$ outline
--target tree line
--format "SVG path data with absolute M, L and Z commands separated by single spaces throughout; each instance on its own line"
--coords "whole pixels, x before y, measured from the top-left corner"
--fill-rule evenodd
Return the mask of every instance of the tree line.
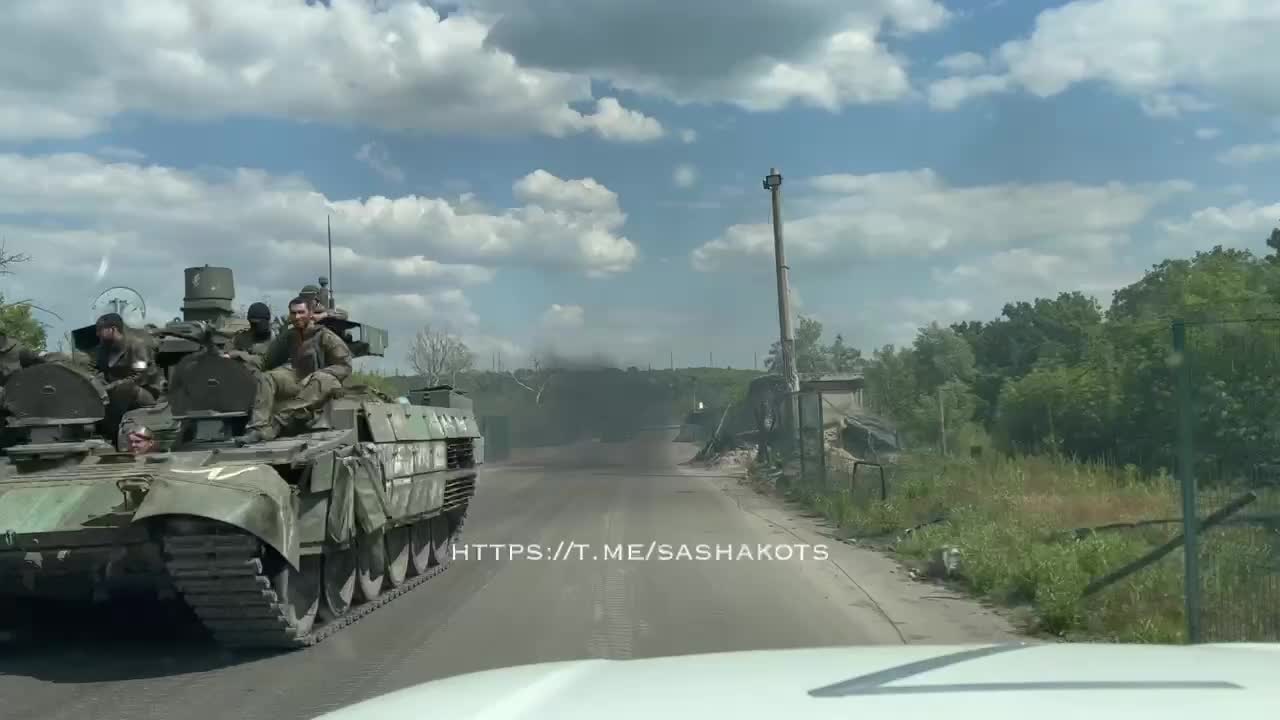
M 914 443 L 963 450 L 985 446 L 1011 453 L 1053 453 L 1135 467 L 1146 472 L 1169 471 L 1175 463 L 1179 404 L 1174 371 L 1183 361 L 1189 366 L 1189 401 L 1197 462 L 1211 476 L 1239 478 L 1280 457 L 1280 262 L 1275 254 L 1259 257 L 1250 251 L 1217 247 L 1188 259 L 1169 259 L 1153 266 L 1139 280 L 1115 292 L 1108 309 L 1079 291 L 1005 304 L 999 316 L 989 321 L 968 321 L 920 328 L 910 346 L 881 346 L 865 358 L 839 338 L 824 345 L 820 322 L 801 317 L 795 339 L 799 372 L 858 370 L 864 373 L 866 410 L 893 420 Z M 1185 320 L 1185 352 L 1174 353 L 1172 321 Z M 776 342 L 769 369 L 776 371 Z

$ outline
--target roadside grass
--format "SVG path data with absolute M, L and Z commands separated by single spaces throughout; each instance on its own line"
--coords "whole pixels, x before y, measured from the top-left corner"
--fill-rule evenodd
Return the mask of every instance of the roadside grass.
M 1052 456 L 990 457 L 977 460 L 943 459 L 935 455 L 907 455 L 892 468 L 886 499 L 881 500 L 879 476 L 864 465 L 853 483 L 847 467 L 829 468 L 825 482 L 794 483 L 789 496 L 820 513 L 850 537 L 897 552 L 909 564 L 936 576 L 939 551 L 950 547 L 959 551 L 958 569 L 947 575 L 977 595 L 1006 606 L 1031 608 L 1035 631 L 1067 639 L 1124 642 L 1182 642 L 1185 634 L 1182 549 L 1086 598 L 1082 593 L 1089 583 L 1133 561 L 1182 532 L 1180 522 L 1079 533 L 1070 531 L 1110 524 L 1181 518 L 1179 487 L 1171 477 L 1141 478 L 1133 468 L 1119 469 Z M 1200 539 L 1202 619 L 1205 640 L 1280 640 L 1280 534 L 1266 526 L 1237 524 L 1208 530 Z M 1202 518 L 1239 493 L 1227 490 L 1204 492 L 1199 512 Z M 1266 494 L 1249 510 L 1277 512 L 1280 498 Z M 752 477 L 759 484 L 764 468 L 753 468 Z

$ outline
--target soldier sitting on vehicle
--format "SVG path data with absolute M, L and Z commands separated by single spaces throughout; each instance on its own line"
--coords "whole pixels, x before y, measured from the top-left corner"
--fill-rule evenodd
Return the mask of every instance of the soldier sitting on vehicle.
M 233 358 L 249 360 L 249 356 L 262 356 L 267 350 L 272 339 L 271 316 L 270 310 L 266 304 L 259 302 L 252 304 L 248 309 L 246 315 L 250 327 L 237 333 L 232 337 L 230 354 Z
M 349 348 L 334 332 L 314 321 L 313 305 L 307 298 L 300 296 L 289 303 L 290 327 L 276 336 L 260 359 L 257 390 L 251 416 L 244 435 L 237 439 L 241 445 L 273 439 L 296 421 L 310 421 L 329 398 L 337 395 L 352 371 L 352 356 Z
M 320 277 L 318 285 L 307 284 L 300 292 L 299 296 L 308 299 L 312 304 L 315 322 L 321 322 L 330 318 L 345 319 L 347 313 L 333 306 L 331 293 L 328 289 L 328 282 L 326 277 Z
M 312 309 L 313 320 L 319 322 L 327 317 L 328 308 L 326 303 L 321 300 L 321 289 L 316 285 L 308 284 L 303 287 L 299 293 L 299 297 L 305 299 L 309 304 Z
M 154 361 L 151 345 L 144 332 L 129 332 L 119 314 L 107 313 L 98 318 L 96 325 L 99 342 L 94 367 L 107 387 L 108 406 L 105 424 L 108 437 L 114 437 L 124 414 L 133 409 L 153 405 L 164 395 L 164 376 Z

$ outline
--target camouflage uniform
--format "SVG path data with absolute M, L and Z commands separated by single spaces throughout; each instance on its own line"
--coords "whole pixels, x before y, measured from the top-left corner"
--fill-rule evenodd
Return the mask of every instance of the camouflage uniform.
M 119 426 L 119 420 L 127 412 L 134 409 L 153 405 L 163 396 L 165 383 L 163 374 L 156 364 L 151 343 L 145 333 L 125 329 L 120 343 L 110 346 L 101 343 L 97 349 L 94 367 L 106 385 L 108 396 L 108 428 L 113 430 Z
M 276 336 L 262 356 L 254 405 L 243 441 L 252 442 L 272 439 L 297 419 L 310 420 L 329 398 L 336 394 L 352 371 L 352 355 L 346 344 L 328 328 L 314 323 L 303 332 L 290 328 Z
M 252 360 L 249 356 L 261 357 L 267 352 L 272 340 L 270 329 L 271 314 L 266 305 L 261 303 L 255 303 L 248 309 L 247 318 L 251 324 L 250 328 L 237 332 L 231 339 L 231 355 L 257 365 L 256 361 Z M 258 327 L 252 327 L 256 323 Z
M 259 340 L 252 329 L 246 329 L 238 332 L 232 337 L 231 344 L 231 349 L 234 351 L 244 353 L 251 355 L 260 356 L 264 355 L 271 344 L 272 338 L 268 337 L 265 339 Z

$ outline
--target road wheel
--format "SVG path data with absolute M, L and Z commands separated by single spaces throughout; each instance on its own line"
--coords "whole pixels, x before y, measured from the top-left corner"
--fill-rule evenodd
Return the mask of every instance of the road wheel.
M 328 621 L 342 616 L 350 609 L 356 594 L 358 561 L 355 546 L 327 552 L 323 556 L 323 593 L 320 611 L 322 619 Z
M 413 574 L 418 575 L 426 574 L 432 566 L 432 525 L 434 518 L 416 521 L 410 528 L 410 558 Z
M 362 601 L 370 601 L 378 597 L 382 592 L 387 567 L 386 552 L 384 541 L 385 530 L 381 528 L 375 532 L 362 534 L 358 537 L 356 546 L 357 562 L 357 590 Z
M 408 525 L 389 530 L 386 534 L 387 579 L 391 587 L 398 587 L 405 582 L 410 566 L 411 544 L 411 529 Z
M 279 568 L 271 576 L 271 584 L 282 609 L 291 634 L 295 637 L 301 637 L 310 632 L 316 618 L 319 605 L 322 563 L 319 556 L 304 556 L 301 560 L 301 571 L 293 569 L 288 563 L 277 557 Z

